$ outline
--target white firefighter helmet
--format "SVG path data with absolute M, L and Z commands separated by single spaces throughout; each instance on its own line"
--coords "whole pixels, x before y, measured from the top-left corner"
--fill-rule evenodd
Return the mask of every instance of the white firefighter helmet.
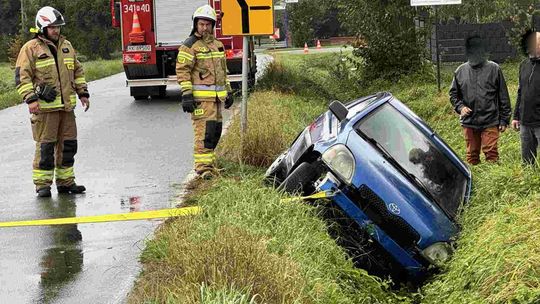
M 211 21 L 216 22 L 217 22 L 217 16 L 216 12 L 209 4 L 199 7 L 194 13 L 192 18 L 194 22 L 198 19 L 203 19 Z
M 43 7 L 37 12 L 35 22 L 36 29 L 41 33 L 43 33 L 43 29 L 48 26 L 61 26 L 66 24 L 64 18 L 60 12 L 54 8 L 49 6 Z

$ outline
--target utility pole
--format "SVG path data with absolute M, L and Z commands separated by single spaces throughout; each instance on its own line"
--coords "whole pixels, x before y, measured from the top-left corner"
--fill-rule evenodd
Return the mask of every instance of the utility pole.
M 248 111 L 247 107 L 248 95 L 248 82 L 249 68 L 248 64 L 249 48 L 250 50 L 249 44 L 250 40 L 249 36 L 243 36 L 243 47 L 242 70 L 242 92 L 241 115 L 241 124 L 242 142 L 247 131 L 248 125 Z M 243 141 L 242 144 L 243 147 Z
M 284 11 L 284 23 L 285 41 L 285 47 L 287 48 L 290 46 L 289 41 L 289 29 L 288 25 L 289 19 L 286 5 Z
M 25 16 L 24 5 L 24 0 L 21 0 L 20 4 L 21 10 L 21 33 L 24 33 L 25 31 L 26 15 Z
M 437 74 L 437 79 L 438 91 L 440 94 L 441 90 L 441 77 L 440 62 L 440 58 L 439 37 L 439 23 L 438 10 L 437 6 L 434 6 L 435 14 L 435 33 L 436 53 Z

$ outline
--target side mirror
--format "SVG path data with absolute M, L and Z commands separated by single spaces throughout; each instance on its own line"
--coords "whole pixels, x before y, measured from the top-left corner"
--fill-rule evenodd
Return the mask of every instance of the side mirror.
M 341 122 L 347 118 L 348 114 L 348 109 L 339 101 L 334 101 L 329 105 L 329 109 L 337 118 L 337 119 Z

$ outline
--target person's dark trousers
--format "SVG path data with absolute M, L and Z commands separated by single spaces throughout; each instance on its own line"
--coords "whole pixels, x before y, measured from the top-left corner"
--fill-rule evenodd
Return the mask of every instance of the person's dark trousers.
M 534 164 L 537 156 L 538 143 L 540 139 L 540 127 L 529 127 L 521 124 L 520 129 L 521 145 L 522 157 L 523 161 L 527 164 Z

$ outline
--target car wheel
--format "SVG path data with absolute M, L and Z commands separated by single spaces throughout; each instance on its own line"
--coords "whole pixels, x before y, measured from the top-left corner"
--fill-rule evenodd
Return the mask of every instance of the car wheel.
M 315 181 L 319 176 L 319 171 L 315 165 L 305 162 L 303 162 L 290 174 L 287 177 L 281 184 L 278 189 L 293 194 L 302 193 L 300 194 L 307 195 L 312 194 L 315 190 L 313 185 Z
M 274 187 L 278 187 L 286 177 L 285 166 L 285 161 L 288 151 L 284 151 L 278 158 L 276 158 L 272 164 L 267 170 L 265 174 L 265 181 L 270 185 Z

